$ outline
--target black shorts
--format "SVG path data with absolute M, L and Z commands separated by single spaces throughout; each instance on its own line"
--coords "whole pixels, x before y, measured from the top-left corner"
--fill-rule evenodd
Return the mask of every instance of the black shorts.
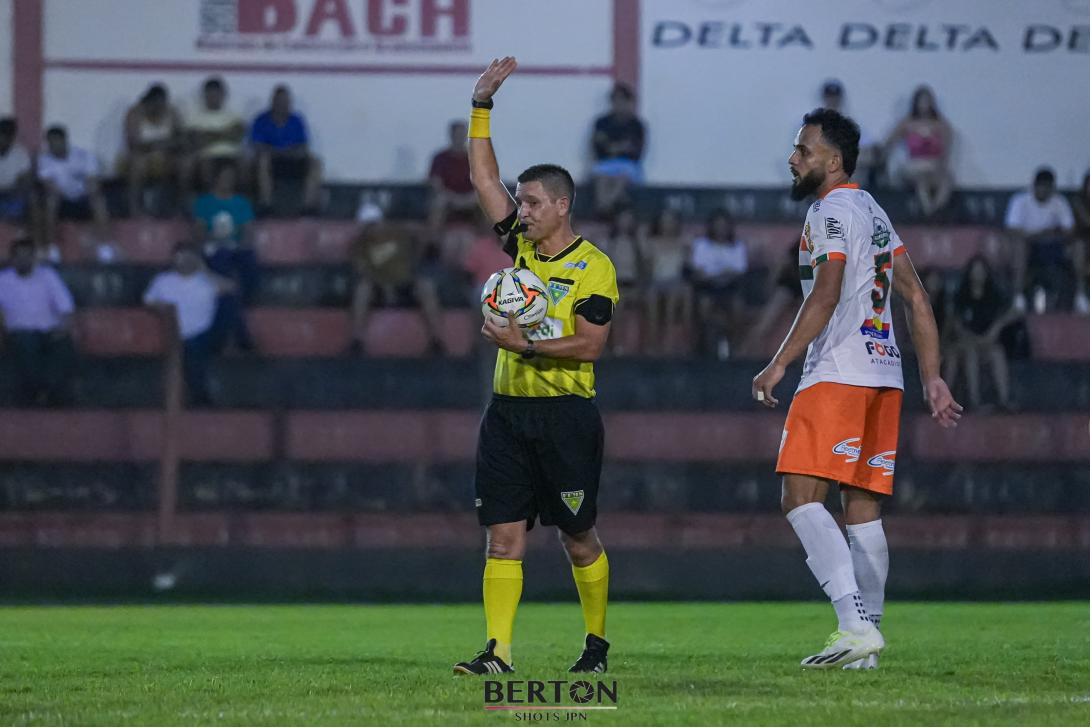
M 543 525 L 555 525 L 567 534 L 579 534 L 594 526 L 597 515 L 597 501 L 603 454 L 604 432 L 601 418 L 594 400 L 575 396 L 540 398 L 517 398 L 494 395 L 481 422 L 478 446 L 475 489 L 478 518 L 482 526 L 526 520 L 529 530 L 537 517 Z

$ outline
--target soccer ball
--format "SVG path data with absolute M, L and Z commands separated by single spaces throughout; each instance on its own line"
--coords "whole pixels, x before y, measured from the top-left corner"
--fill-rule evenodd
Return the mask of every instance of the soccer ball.
M 514 313 L 517 324 L 523 329 L 535 327 L 545 318 L 548 306 L 548 298 L 546 286 L 539 277 L 527 269 L 509 267 L 493 274 L 484 285 L 481 295 L 482 311 L 485 317 L 500 326 L 506 326 L 508 322 L 505 314 Z

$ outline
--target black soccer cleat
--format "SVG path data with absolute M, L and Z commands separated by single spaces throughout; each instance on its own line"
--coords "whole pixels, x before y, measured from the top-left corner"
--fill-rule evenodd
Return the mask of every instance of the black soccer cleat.
M 569 672 L 578 673 L 604 673 L 607 669 L 607 653 L 610 645 L 606 640 L 589 633 L 586 637 L 585 647 L 581 655 L 574 665 L 570 667 Z
M 477 654 L 472 660 L 457 663 L 453 668 L 453 674 L 458 675 L 483 675 L 507 673 L 514 672 L 514 668 L 506 663 L 494 653 L 496 642 L 494 638 L 487 642 L 485 649 Z

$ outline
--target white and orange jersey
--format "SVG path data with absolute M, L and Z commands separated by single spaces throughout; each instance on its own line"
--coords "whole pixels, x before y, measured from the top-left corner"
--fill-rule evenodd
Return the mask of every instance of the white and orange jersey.
M 808 211 L 800 243 L 800 274 L 804 298 L 812 292 L 816 267 L 831 259 L 844 260 L 846 264 L 839 301 L 827 325 L 808 347 L 799 392 L 821 381 L 861 386 L 903 388 L 901 357 L 894 334 L 890 306 L 894 258 L 906 251 L 884 211 L 869 193 L 852 183 L 836 187 L 812 205 Z

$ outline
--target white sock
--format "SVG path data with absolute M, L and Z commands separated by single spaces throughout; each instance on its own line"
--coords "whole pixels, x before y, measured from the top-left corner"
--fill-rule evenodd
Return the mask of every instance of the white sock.
M 832 602 L 837 612 L 840 630 L 859 631 L 869 624 L 862 606 L 857 585 L 848 544 L 833 518 L 821 503 L 809 503 L 787 512 L 787 518 L 800 540 L 807 555 L 807 563 L 815 577 Z
M 881 519 L 870 522 L 846 527 L 856 581 L 859 587 L 865 609 L 870 620 L 878 627 L 884 608 L 885 587 L 889 568 L 888 546 Z

